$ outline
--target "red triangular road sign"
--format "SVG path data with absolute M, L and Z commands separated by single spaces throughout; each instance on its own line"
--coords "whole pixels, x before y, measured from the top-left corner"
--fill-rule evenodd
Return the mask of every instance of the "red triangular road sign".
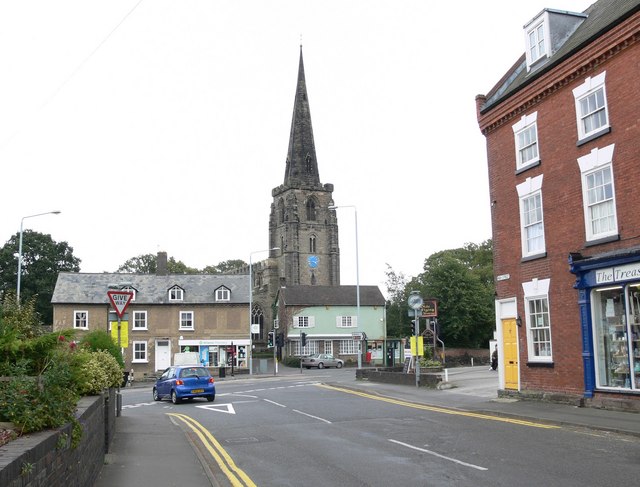
M 133 297 L 133 292 L 127 291 L 108 291 L 107 293 L 110 301 L 116 312 L 121 319 L 124 313 L 127 307 L 131 301 Z

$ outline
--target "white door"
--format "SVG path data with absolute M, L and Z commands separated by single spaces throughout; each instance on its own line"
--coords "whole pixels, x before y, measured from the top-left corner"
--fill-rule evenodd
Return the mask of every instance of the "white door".
M 171 366 L 171 354 L 170 352 L 171 348 L 169 340 L 157 340 L 155 348 L 155 357 L 156 371 L 162 371 Z

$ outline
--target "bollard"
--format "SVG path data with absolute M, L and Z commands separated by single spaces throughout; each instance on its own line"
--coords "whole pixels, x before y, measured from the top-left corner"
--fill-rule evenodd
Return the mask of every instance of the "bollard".
M 121 416 L 122 404 L 122 396 L 120 392 L 118 391 L 116 394 L 116 416 L 119 417 Z
M 448 381 L 448 369 L 445 368 L 444 371 L 445 375 L 444 378 L 444 382 L 447 383 Z
M 475 358 L 471 357 L 471 365 L 473 368 L 474 364 L 474 359 Z

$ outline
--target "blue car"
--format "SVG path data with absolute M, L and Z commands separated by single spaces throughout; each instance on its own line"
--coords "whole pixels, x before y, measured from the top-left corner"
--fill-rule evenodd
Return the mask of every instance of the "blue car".
M 215 389 L 214 379 L 206 367 L 196 366 L 173 366 L 166 369 L 161 376 L 156 382 L 153 388 L 153 397 L 155 401 L 159 401 L 165 398 L 170 398 L 174 404 L 179 404 L 182 400 L 186 399 L 190 400 L 196 397 L 205 397 L 209 402 L 214 401 L 216 392 Z

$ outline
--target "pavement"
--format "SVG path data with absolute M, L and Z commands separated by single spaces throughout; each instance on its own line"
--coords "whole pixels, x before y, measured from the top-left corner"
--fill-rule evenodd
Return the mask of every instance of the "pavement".
M 421 404 L 459 409 L 466 411 L 563 426 L 629 435 L 640 439 L 640 414 L 636 413 L 581 407 L 570 405 L 509 398 L 499 398 L 497 393 L 498 385 L 497 372 L 478 366 L 451 369 L 447 371 L 448 387 L 440 390 L 411 386 L 379 383 L 355 379 L 355 370 L 343 369 L 339 371 L 305 371 L 302 375 L 299 369 L 282 367 L 277 375 L 282 376 L 310 378 L 331 385 Z M 93 487 L 110 487 L 114 485 L 143 487 L 160 485 L 164 487 L 177 486 L 185 487 L 209 485 L 225 485 L 224 479 L 217 478 L 200 463 L 198 457 L 194 455 L 191 440 L 186 434 L 176 434 L 176 428 L 166 428 L 166 418 L 154 415 L 132 418 L 124 412 L 116 420 L 116 433 L 100 475 Z M 216 379 L 218 384 L 230 381 L 236 382 L 266 378 L 274 378 L 273 374 L 253 374 Z M 132 386 L 138 388 L 148 388 L 150 398 L 152 383 L 137 382 Z

